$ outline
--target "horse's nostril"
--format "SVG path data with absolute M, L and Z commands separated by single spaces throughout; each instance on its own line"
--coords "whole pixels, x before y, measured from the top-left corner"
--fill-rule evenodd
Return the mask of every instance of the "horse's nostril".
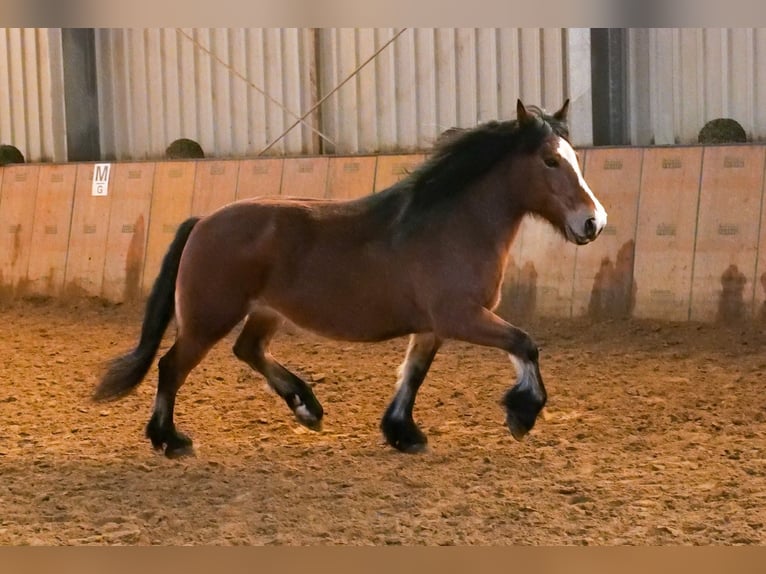
M 588 218 L 585 223 L 585 234 L 589 239 L 593 239 L 597 236 L 598 232 L 597 226 L 595 218 Z

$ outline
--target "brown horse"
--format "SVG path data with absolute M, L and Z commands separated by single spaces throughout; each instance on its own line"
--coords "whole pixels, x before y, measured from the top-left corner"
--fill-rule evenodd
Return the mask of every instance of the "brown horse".
M 381 428 L 388 443 L 401 451 L 421 451 L 428 441 L 411 416 L 418 390 L 443 340 L 452 339 L 503 349 L 516 367 L 517 382 L 503 397 L 511 434 L 519 441 L 532 427 L 547 398 L 538 366 L 538 349 L 527 333 L 494 315 L 509 249 L 524 215 L 531 214 L 547 219 L 567 240 L 582 245 L 595 239 L 606 224 L 606 213 L 583 179 L 566 127 L 568 100 L 553 116 L 518 102 L 516 121 L 491 122 L 469 130 L 458 130 L 436 146 L 434 155 L 408 177 L 382 192 L 351 201 L 284 199 L 240 200 L 208 216 L 184 221 L 171 244 L 147 303 L 140 339 L 135 350 L 114 360 L 94 393 L 97 400 L 120 397 L 138 385 L 149 370 L 169 322 L 176 315 L 176 341 L 159 362 L 159 379 L 153 414 L 145 431 L 154 446 L 170 456 L 191 452 L 191 440 L 175 428 L 173 412 L 177 392 L 192 369 L 201 361 L 212 346 L 245 319 L 233 349 L 236 356 L 263 375 L 271 388 L 284 399 L 302 425 L 318 430 L 324 411 L 309 386 L 271 357 L 267 346 L 285 317 L 301 327 L 331 338 L 353 341 L 378 341 L 410 334 L 410 341 L 394 397 L 382 419 Z

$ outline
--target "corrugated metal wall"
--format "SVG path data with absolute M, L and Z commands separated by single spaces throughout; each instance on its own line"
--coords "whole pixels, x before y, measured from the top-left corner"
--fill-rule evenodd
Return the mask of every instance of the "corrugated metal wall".
M 101 30 L 97 33 L 102 149 L 104 157 L 120 159 L 160 157 L 168 143 L 179 137 L 195 138 L 211 156 L 251 156 L 259 153 L 322 97 L 328 94 L 397 33 L 395 29 L 355 29 L 209 29 Z M 428 148 L 439 133 L 450 126 L 468 127 L 489 119 L 514 117 L 516 97 L 552 108 L 559 106 L 569 92 L 568 45 L 577 34 L 563 29 L 408 29 L 351 80 L 329 97 L 301 128 L 292 131 L 269 150 L 267 154 L 361 153 Z M 588 87 L 581 88 L 576 104 L 591 118 Z M 578 62 L 577 70 L 589 79 L 590 67 Z M 588 128 L 581 129 L 583 144 L 590 143 Z M 588 86 L 580 77 L 573 85 Z M 580 31 L 579 48 L 586 47 Z
M 197 139 L 209 155 L 221 157 L 253 156 L 261 152 L 322 97 L 330 92 L 396 33 L 394 29 L 97 29 L 96 42 L 101 149 L 104 160 L 161 158 L 167 145 L 178 137 Z M 317 110 L 268 150 L 268 154 L 361 153 L 428 148 L 440 131 L 452 126 L 467 127 L 484 120 L 513 117 L 516 97 L 551 108 L 559 106 L 566 94 L 574 97 L 574 137 L 581 146 L 590 143 L 590 104 L 587 30 L 541 29 L 409 29 Z M 19 146 L 30 161 L 66 161 L 61 35 L 58 29 L 2 30 L 0 37 L 0 70 L 0 99 L 0 139 Z M 570 50 L 581 55 L 569 62 Z
M 516 98 L 520 97 L 528 103 L 553 108 L 560 106 L 568 92 L 567 33 L 565 29 L 409 29 L 359 73 L 355 80 L 344 86 L 323 105 L 321 118 L 323 130 L 337 144 L 330 150 L 339 153 L 427 149 L 440 132 L 452 126 L 469 127 L 486 120 L 515 117 Z M 320 91 L 325 94 L 356 70 L 366 59 L 395 34 L 395 29 L 325 29 L 319 30 Z
M 398 31 L 391 29 L 105 29 L 96 31 L 101 146 L 103 159 L 161 158 L 167 145 L 176 138 L 189 137 L 200 142 L 209 155 L 221 157 L 255 156 L 278 138 L 300 116 L 331 91 Z M 589 29 L 437 29 L 408 29 L 294 130 L 268 150 L 270 155 L 424 150 L 442 130 L 455 125 L 466 127 L 487 119 L 513 117 L 516 97 L 555 109 L 566 95 L 573 98 L 573 140 L 580 146 L 592 143 L 591 118 L 590 48 Z M 631 143 L 639 145 L 693 143 L 705 122 L 721 116 L 739 120 L 753 141 L 766 141 L 766 29 L 667 29 L 632 29 L 628 31 L 628 76 Z M 0 29 L 0 142 L 18 146 L 29 161 L 66 161 L 66 144 L 61 29 Z
M 61 50 L 61 29 L 40 29 L 0 28 L 0 143 L 14 145 L 23 153 L 27 161 L 66 161 L 66 134 L 64 126 L 63 72 Z
M 631 120 L 631 142 L 639 145 L 655 144 L 696 143 L 699 131 L 707 121 L 722 117 L 732 118 L 741 123 L 750 138 L 760 142 L 766 139 L 766 29 L 630 29 L 629 34 L 629 76 Z
M 309 29 L 112 29 L 97 31 L 102 150 L 106 158 L 127 159 L 159 158 L 171 141 L 184 136 L 198 141 L 209 155 L 223 157 L 254 155 L 263 149 L 315 103 L 314 58 L 314 33 Z M 318 152 L 317 137 L 309 127 L 292 131 L 271 149 L 272 154 L 309 154 Z

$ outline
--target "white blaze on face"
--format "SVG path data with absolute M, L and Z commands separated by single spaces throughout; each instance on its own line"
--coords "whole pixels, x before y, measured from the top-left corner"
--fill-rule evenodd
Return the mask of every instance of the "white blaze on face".
M 594 211 L 593 215 L 599 228 L 603 228 L 606 224 L 607 214 L 602 205 L 595 196 L 587 183 L 583 177 L 575 151 L 569 143 L 563 138 L 559 138 L 557 149 L 559 156 L 569 164 L 577 176 L 579 184 L 591 199 L 594 205 Z

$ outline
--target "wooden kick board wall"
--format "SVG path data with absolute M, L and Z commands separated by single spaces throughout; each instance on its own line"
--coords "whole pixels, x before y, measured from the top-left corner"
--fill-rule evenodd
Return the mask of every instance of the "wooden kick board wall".
M 260 159 L 241 160 L 239 168 L 236 196 L 236 200 L 259 197 L 275 197 L 280 195 L 284 160 L 280 158 L 266 158 Z
M 137 300 L 141 295 L 142 277 L 146 253 L 148 228 L 151 208 L 155 169 L 155 163 L 118 163 L 113 165 L 108 194 L 110 198 L 110 212 L 107 235 L 101 295 L 108 300 L 118 302 Z
M 535 299 L 531 313 L 538 316 L 571 317 L 572 292 L 576 249 L 574 245 L 566 241 L 552 228 L 548 222 L 527 216 L 523 221 L 516 239 L 519 255 L 518 262 L 519 274 L 534 275 Z
M 284 160 L 280 195 L 287 197 L 304 198 L 326 198 L 327 179 L 329 162 L 329 157 L 311 157 L 309 158 L 288 158 Z
M 636 253 L 634 267 L 634 276 L 636 283 L 636 302 L 633 316 L 641 318 L 659 318 L 682 321 L 689 320 L 692 279 L 703 147 L 677 148 L 647 148 L 644 153 L 636 237 Z
M 748 146 L 705 147 L 704 153 L 692 283 L 690 316 L 691 320 L 734 322 L 753 316 L 754 287 L 761 287 L 756 284 L 756 262 L 758 254 L 760 217 L 764 180 L 764 148 Z
M 197 162 L 193 195 L 192 200 L 191 214 L 201 216 L 209 214 L 221 207 L 234 201 L 236 196 L 240 161 L 223 161 L 209 160 Z
M 755 319 L 766 324 L 766 167 L 765 165 L 764 182 L 762 192 L 760 211 L 759 229 L 756 260 L 756 267 L 754 276 L 753 303 L 752 311 Z
M 607 212 L 607 224 L 597 240 L 587 245 L 576 247 L 576 259 L 572 297 L 572 316 L 594 315 L 601 317 L 621 317 L 631 310 L 628 298 L 632 296 L 633 264 L 636 234 L 636 226 L 643 154 L 643 148 L 598 148 L 588 150 L 584 164 L 584 176 L 590 187 Z
M 148 294 L 159 272 L 161 262 L 180 224 L 191 215 L 192 201 L 197 163 L 188 161 L 163 162 L 156 165 L 148 229 L 148 238 L 142 284 L 142 293 Z
M 31 246 L 24 295 L 57 296 L 62 295 L 67 260 L 77 164 L 59 164 L 57 165 L 44 165 L 40 167 L 31 240 Z
M 38 186 L 40 165 L 9 165 L 0 170 L 3 174 L 2 185 L 2 192 L 0 196 L 0 283 L 4 296 L 9 297 L 19 295 L 27 276 L 31 246 L 36 194 Z
M 359 198 L 373 193 L 377 159 L 373 156 L 362 157 L 357 155 L 353 157 L 336 157 L 330 158 L 328 170 L 326 197 L 334 199 L 345 200 Z
M 105 196 L 92 196 L 92 183 L 96 164 L 80 164 L 77 168 L 71 228 L 69 241 L 64 293 L 68 296 L 100 296 L 103 284 L 104 270 L 112 197 L 109 188 Z M 112 172 L 111 177 L 116 177 Z
M 382 155 L 377 157 L 377 162 L 374 189 L 376 193 L 384 190 L 405 177 L 419 166 L 426 158 L 426 154 L 409 154 L 407 155 Z
M 586 313 L 596 277 L 605 259 L 614 264 L 623 246 L 635 237 L 633 273 L 636 284 L 634 317 L 715 320 L 722 291 L 721 274 L 733 264 L 745 279 L 741 297 L 747 315 L 766 313 L 766 228 L 766 197 L 763 192 L 766 146 L 599 148 L 586 150 L 584 174 L 609 213 L 609 224 L 596 243 L 577 248 L 564 242 L 544 223 L 525 221 L 513 247 L 507 281 L 524 274 L 525 261 L 536 265 L 536 314 L 575 316 Z M 67 293 L 99 295 L 116 302 L 145 295 L 155 279 L 162 259 L 179 223 L 195 211 L 203 213 L 231 200 L 249 197 L 291 195 L 349 198 L 384 189 L 409 173 L 426 158 L 423 154 L 392 156 L 309 158 L 263 158 L 233 161 L 113 163 L 109 197 L 91 198 L 92 165 L 17 165 L 0 168 L 0 283 L 4 295 L 31 293 L 58 295 L 64 286 Z

